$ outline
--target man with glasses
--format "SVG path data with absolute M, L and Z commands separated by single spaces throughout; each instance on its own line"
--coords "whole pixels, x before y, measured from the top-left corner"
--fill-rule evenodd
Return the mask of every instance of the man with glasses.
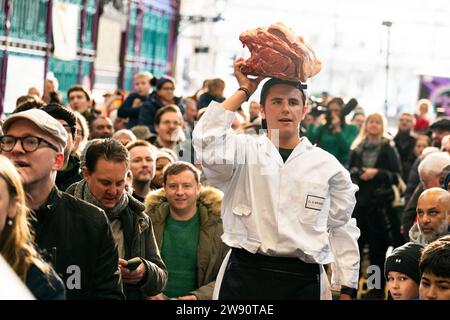
M 67 299 L 124 299 L 118 271 L 118 257 L 117 246 L 114 240 L 104 211 L 98 208 L 59 191 L 55 184 L 56 173 L 64 166 L 64 151 L 67 141 L 67 132 L 59 122 L 43 110 L 33 109 L 14 114 L 7 119 L 3 126 L 4 135 L 0 139 L 0 149 L 3 155 L 10 159 L 17 168 L 27 193 L 27 205 L 31 210 L 34 217 L 32 225 L 37 245 L 46 252 L 46 256 L 52 263 L 55 269 L 66 285 Z
M 417 205 L 417 212 L 418 220 L 416 226 L 415 237 L 410 239 L 415 243 L 422 245 L 425 245 L 437 240 L 441 237 L 449 234 L 450 210 L 450 194 L 445 190 L 436 187 L 425 190 L 419 197 Z
M 175 96 L 174 92 L 175 90 L 175 81 L 170 77 L 164 76 L 157 80 L 156 87 L 156 91 L 149 95 L 149 96 L 142 106 L 140 107 L 138 119 L 138 125 L 144 125 L 148 127 L 152 133 L 156 133 L 155 122 L 156 115 L 157 111 L 165 106 L 172 105 L 176 105 L 181 113 L 184 114 L 184 106 L 182 101 L 180 97 Z

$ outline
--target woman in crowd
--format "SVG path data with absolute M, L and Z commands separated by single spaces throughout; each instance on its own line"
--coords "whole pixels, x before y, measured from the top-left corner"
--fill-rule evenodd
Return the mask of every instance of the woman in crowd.
M 34 247 L 34 239 L 31 233 L 28 220 L 28 210 L 25 204 L 25 195 L 19 175 L 12 163 L 4 157 L 0 155 L 0 253 L 26 285 L 33 295 L 40 300 L 58 300 L 65 299 L 65 292 L 64 285 L 53 269 L 45 262 L 42 259 Z
M 172 150 L 165 148 L 163 148 L 158 150 L 155 163 L 155 175 L 151 183 L 151 189 L 154 190 L 158 189 L 163 187 L 163 176 L 164 168 L 178 160 L 177 159 L 176 155 Z
M 214 78 L 214 79 L 209 80 L 207 84 L 207 91 L 205 92 L 201 95 L 197 104 L 198 109 L 201 109 L 207 107 L 210 103 L 211 101 L 222 102 L 225 100 L 225 97 L 223 96 L 225 87 L 225 83 L 222 79 L 218 78 Z
M 175 83 L 174 79 L 166 76 L 161 78 L 157 80 L 156 85 L 156 91 L 151 93 L 148 98 L 140 108 L 138 119 L 138 125 L 145 125 L 149 128 L 151 132 L 156 133 L 154 126 L 154 118 L 158 110 L 163 107 L 167 105 L 174 104 L 178 106 L 182 114 L 184 114 L 184 106 L 182 105 L 182 101 L 180 97 L 176 97 L 174 93 L 175 89 Z
M 386 250 L 393 240 L 400 237 L 400 222 L 398 216 L 395 220 L 395 214 L 391 204 L 394 199 L 392 185 L 397 184 L 401 168 L 399 157 L 392 140 L 386 134 L 385 118 L 376 112 L 367 117 L 360 133 L 353 143 L 350 158 L 350 170 L 353 182 L 359 186 L 359 190 L 356 194 L 357 202 L 353 214 L 361 231 L 361 235 L 358 241 L 361 255 L 366 243 L 369 247 L 369 258 L 371 265 L 377 265 L 383 273 Z M 367 298 L 384 299 L 384 293 L 383 289 L 373 290 Z M 381 288 L 384 288 L 384 279 Z
M 71 154 L 76 156 L 76 157 L 80 158 L 81 152 L 84 148 L 88 140 L 89 134 L 89 127 L 87 122 L 85 118 L 79 113 L 75 111 L 74 112 L 75 116 L 76 114 L 76 134 L 74 139 L 74 143 Z
M 346 124 L 345 117 L 342 113 L 342 110 L 344 103 L 341 98 L 333 98 L 327 105 L 326 121 L 325 125 L 320 125 L 314 128 L 312 125 L 308 126 L 307 136 L 310 141 L 333 155 L 344 165 L 348 165 L 351 144 L 358 134 L 359 128 L 352 124 Z

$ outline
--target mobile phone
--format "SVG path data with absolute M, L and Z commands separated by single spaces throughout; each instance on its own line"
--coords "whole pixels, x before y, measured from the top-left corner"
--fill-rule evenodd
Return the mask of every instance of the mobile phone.
M 142 262 L 143 261 L 139 258 L 134 258 L 127 261 L 128 263 L 125 267 L 131 271 L 133 271 L 137 269 L 138 267 Z

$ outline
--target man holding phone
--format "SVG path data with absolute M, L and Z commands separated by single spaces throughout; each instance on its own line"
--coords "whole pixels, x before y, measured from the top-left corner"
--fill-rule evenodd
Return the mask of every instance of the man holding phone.
M 90 145 L 86 153 L 85 167 L 82 168 L 84 180 L 68 188 L 67 192 L 78 198 L 82 199 L 103 209 L 107 214 L 114 237 L 118 245 L 119 257 L 119 266 L 124 286 L 124 292 L 127 299 L 140 299 L 160 293 L 166 285 L 167 279 L 167 272 L 166 267 L 162 260 L 156 243 L 151 221 L 144 212 L 144 205 L 126 192 L 125 187 L 126 176 L 129 169 L 129 154 L 126 148 L 118 141 L 111 139 L 95 141 Z

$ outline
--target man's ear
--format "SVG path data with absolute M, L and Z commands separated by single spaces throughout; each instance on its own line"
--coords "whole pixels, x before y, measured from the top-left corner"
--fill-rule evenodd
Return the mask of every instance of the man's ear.
M 84 168 L 83 166 L 81 170 L 82 172 L 83 178 L 86 182 L 88 180 L 90 176 L 89 171 L 85 165 Z
M 302 114 L 301 120 L 305 120 L 304 119 L 307 113 L 307 109 L 306 105 L 303 105 Z
M 57 152 L 55 155 L 55 162 L 53 166 L 53 169 L 57 171 L 63 168 L 64 164 L 64 153 L 62 152 Z
M 259 109 L 262 119 L 266 119 L 265 111 L 263 106 L 262 105 L 261 103 L 259 106 Z

